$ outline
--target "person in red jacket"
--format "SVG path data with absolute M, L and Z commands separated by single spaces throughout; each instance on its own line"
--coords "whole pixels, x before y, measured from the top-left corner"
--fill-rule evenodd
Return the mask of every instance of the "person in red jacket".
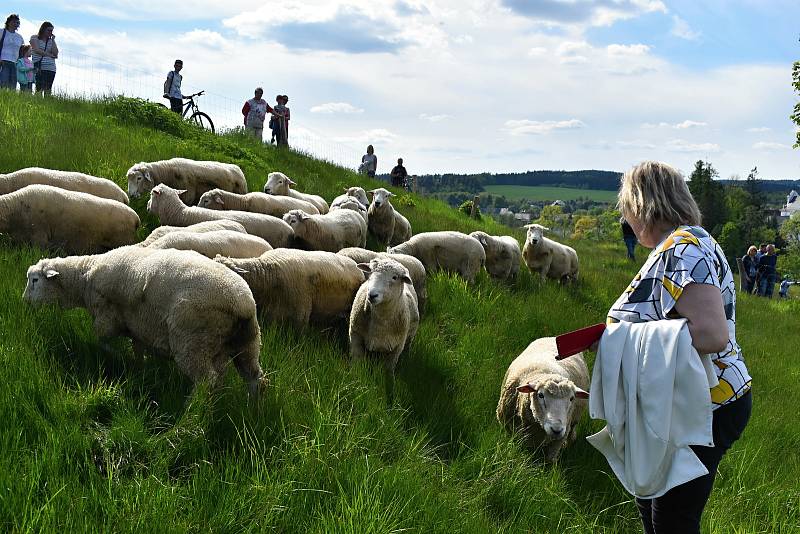
M 257 87 L 254 94 L 254 98 L 247 100 L 242 109 L 242 113 L 244 117 L 244 124 L 247 132 L 260 141 L 262 140 L 263 129 L 267 114 L 272 114 L 273 110 L 263 98 L 263 88 Z

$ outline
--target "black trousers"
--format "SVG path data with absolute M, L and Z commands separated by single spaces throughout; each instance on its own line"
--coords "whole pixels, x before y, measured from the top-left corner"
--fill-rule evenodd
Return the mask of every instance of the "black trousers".
M 737 400 L 714 411 L 712 430 L 715 447 L 691 446 L 693 451 L 709 471 L 707 475 L 677 486 L 662 496 L 654 499 L 636 499 L 645 534 L 699 534 L 701 515 L 712 490 L 718 466 L 725 453 L 741 435 L 750 417 L 752 406 L 752 396 L 749 392 Z
M 171 110 L 176 113 L 182 114 L 183 108 L 183 99 L 171 97 L 169 98 Z

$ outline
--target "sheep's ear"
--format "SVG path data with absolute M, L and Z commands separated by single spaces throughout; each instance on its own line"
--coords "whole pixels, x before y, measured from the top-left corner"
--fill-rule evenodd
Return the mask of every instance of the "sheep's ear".
M 588 399 L 590 394 L 586 391 L 580 388 L 576 387 L 575 395 L 577 398 L 584 399 Z
M 181 195 L 182 195 L 187 192 L 187 190 L 183 190 L 177 189 L 179 190 L 176 190 L 177 195 L 180 199 Z
M 367 278 L 371 273 L 372 271 L 370 266 L 369 263 L 360 263 L 356 265 L 365 275 Z
M 541 226 L 542 231 L 549 232 L 550 230 L 550 228 L 542 226 L 542 228 Z
M 300 211 L 298 215 L 299 215 L 300 219 L 303 220 L 311 219 L 311 215 L 303 211 Z
M 374 195 L 376 191 L 377 190 L 370 190 L 368 191 L 365 192 L 371 194 L 374 196 Z
M 49 269 L 45 272 L 47 280 L 55 277 L 60 276 L 60 274 L 57 270 Z
M 386 251 L 386 253 L 390 253 L 389 254 L 393 253 L 392 247 L 391 246 L 387 246 Z
M 151 190 L 151 195 L 159 196 L 162 192 L 160 188 L 158 187 L 156 187 Z
M 406 284 L 413 285 L 413 283 L 410 277 L 405 275 L 401 277 L 401 281 Z
M 486 237 L 487 236 L 481 235 L 478 239 L 480 243 L 484 246 L 488 246 L 488 241 Z
M 221 196 L 217 194 L 217 195 L 214 196 L 214 201 L 219 204 L 224 206 L 224 201 Z
M 342 188 L 343 192 L 347 192 L 350 190 L 348 189 L 350 188 L 344 187 Z
M 393 197 L 397 196 L 392 192 L 389 192 L 388 195 L 389 197 Z
M 298 185 L 294 181 L 287 177 L 286 179 L 288 184 L 291 186 Z
M 525 393 L 535 393 L 536 389 L 530 384 L 526 384 L 522 386 L 519 386 L 516 388 L 518 392 Z
M 534 224 L 526 224 L 528 225 L 524 225 L 523 228 L 529 229 L 535 226 Z
M 149 171 L 145 170 L 144 173 L 144 178 L 148 181 L 152 183 L 153 183 L 153 180 L 151 176 Z

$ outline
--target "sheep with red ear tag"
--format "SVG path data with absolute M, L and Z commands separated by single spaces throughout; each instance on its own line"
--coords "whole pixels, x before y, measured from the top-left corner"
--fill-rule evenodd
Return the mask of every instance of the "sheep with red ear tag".
M 588 368 L 581 353 L 556 361 L 558 352 L 554 338 L 541 338 L 534 341 L 510 364 L 503 381 L 496 413 L 498 421 L 510 431 L 519 433 L 530 448 L 542 448 L 547 461 L 555 462 L 563 448 L 575 440 L 577 424 L 587 408 L 588 390 L 590 379 Z

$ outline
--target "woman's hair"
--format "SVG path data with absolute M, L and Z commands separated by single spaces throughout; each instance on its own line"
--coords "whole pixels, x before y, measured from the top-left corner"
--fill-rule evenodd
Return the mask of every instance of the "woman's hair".
M 40 40 L 42 38 L 45 31 L 49 28 L 54 28 L 53 24 L 47 21 L 46 21 L 41 24 L 37 36 Z
M 757 247 L 756 249 L 755 245 L 751 245 L 748 249 L 747 253 L 748 255 L 752 252 L 757 252 Z
M 12 20 L 16 20 L 19 21 L 19 15 L 17 14 L 10 14 L 7 18 L 5 22 L 4 28 L 8 26 L 8 25 Z
M 27 52 L 31 49 L 31 45 L 21 45 L 19 49 L 19 58 L 23 58 Z
M 374 152 L 374 150 L 373 145 L 369 144 L 367 148 L 367 152 L 370 153 L 371 151 Z
M 633 216 L 640 220 L 646 230 L 652 230 L 656 225 L 665 224 L 672 226 L 687 225 L 699 225 L 701 221 L 701 214 L 680 172 L 668 164 L 654 161 L 645 161 L 634 167 L 623 175 L 619 192 L 617 206 L 624 216 Z

